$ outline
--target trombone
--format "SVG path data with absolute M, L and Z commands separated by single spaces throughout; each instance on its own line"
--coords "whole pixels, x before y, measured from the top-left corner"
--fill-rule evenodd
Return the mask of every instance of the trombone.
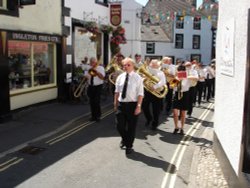
M 83 77 L 78 86 L 74 92 L 74 97 L 77 98 L 78 98 L 82 95 L 83 89 L 87 87 L 88 83 L 88 79 L 85 77 Z

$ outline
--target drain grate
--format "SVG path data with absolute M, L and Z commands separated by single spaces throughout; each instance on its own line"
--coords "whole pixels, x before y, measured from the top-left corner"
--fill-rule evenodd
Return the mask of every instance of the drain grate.
M 33 146 L 27 146 L 19 150 L 19 152 L 32 155 L 36 155 L 45 150 L 46 148 L 39 147 Z

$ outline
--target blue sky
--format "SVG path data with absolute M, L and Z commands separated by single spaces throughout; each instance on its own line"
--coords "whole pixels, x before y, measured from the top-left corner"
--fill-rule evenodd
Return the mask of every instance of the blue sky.
M 145 6 L 148 0 L 136 0 L 136 1 L 144 6 Z M 199 6 L 202 2 L 202 0 L 197 0 L 197 6 Z

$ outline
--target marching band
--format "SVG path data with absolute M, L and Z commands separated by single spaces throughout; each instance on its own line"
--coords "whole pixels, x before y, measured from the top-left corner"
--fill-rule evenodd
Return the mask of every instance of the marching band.
M 118 132 L 121 133 L 122 141 L 121 139 L 120 147 L 132 148 L 134 138 L 135 130 L 131 131 L 133 135 L 129 137 L 131 141 L 125 140 L 129 138 L 124 136 L 126 128 L 124 122 L 128 122 L 130 125 L 130 120 L 126 119 L 126 113 L 131 114 L 131 109 L 136 111 L 136 103 L 141 108 L 146 120 L 145 125 L 147 128 L 149 125 L 152 130 L 157 130 L 157 126 L 159 125 L 159 116 L 162 111 L 165 111 L 167 117 L 173 113 L 174 125 L 173 134 L 180 133 L 178 134 L 184 135 L 184 127 L 187 113 L 189 118 L 191 118 L 193 107 L 197 102 L 200 107 L 202 98 L 209 102 L 209 98 L 214 97 L 215 63 L 203 67 L 202 63 L 195 60 L 193 62 L 177 60 L 175 65 L 170 57 L 163 57 L 161 60 L 148 58 L 143 62 L 140 55 L 136 54 L 135 59 L 127 58 L 118 53 L 105 68 L 101 65 L 96 64 L 95 60 L 95 66 L 90 66 L 86 65 L 82 66 L 85 73 L 84 79 L 89 78 L 84 82 L 88 82 L 89 91 L 93 86 L 90 79 L 94 77 L 100 85 L 103 83 L 103 79 L 107 78 L 113 90 L 115 110 L 119 106 L 123 106 L 123 119 L 119 119 L 120 116 L 117 116 L 118 128 Z M 133 75 L 136 74 L 136 77 L 141 77 L 142 81 L 138 82 L 129 81 L 129 88 L 120 80 L 122 74 L 125 81 L 125 73 L 128 72 L 128 66 L 133 67 Z M 91 108 L 93 120 L 100 120 L 100 105 L 96 111 L 95 108 L 94 101 L 92 99 Z M 125 86 L 128 90 L 128 96 L 134 93 L 132 98 L 124 99 L 122 97 L 122 91 Z M 135 88 L 141 88 L 137 84 L 142 84 L 143 88 L 143 94 Z M 79 96 L 80 89 L 76 87 L 76 96 Z M 97 90 L 96 90 L 89 96 L 96 94 Z M 138 112 L 133 119 L 141 112 Z M 93 117 L 96 113 L 98 117 Z M 119 78 L 119 83 L 116 82 Z M 99 92 L 102 89 L 98 88 Z M 125 105 L 127 102 L 129 105 Z

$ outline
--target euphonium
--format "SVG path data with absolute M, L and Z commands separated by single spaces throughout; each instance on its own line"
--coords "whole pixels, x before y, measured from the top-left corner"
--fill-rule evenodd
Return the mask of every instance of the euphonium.
M 177 87 L 180 82 L 181 81 L 175 78 L 173 78 L 170 80 L 169 80 L 168 84 L 169 82 L 169 87 L 172 89 L 176 87 Z
M 78 86 L 74 92 L 74 97 L 76 98 L 80 97 L 83 91 L 83 90 L 87 85 L 88 84 L 87 79 L 86 77 L 83 77 Z
M 160 81 L 158 78 L 152 75 L 146 70 L 145 66 L 141 66 L 137 71 L 137 73 L 143 77 L 144 78 L 143 85 L 144 83 L 144 88 L 152 94 L 159 98 L 164 98 L 168 91 L 167 85 L 165 85 L 157 89 L 152 91 L 151 88 Z

